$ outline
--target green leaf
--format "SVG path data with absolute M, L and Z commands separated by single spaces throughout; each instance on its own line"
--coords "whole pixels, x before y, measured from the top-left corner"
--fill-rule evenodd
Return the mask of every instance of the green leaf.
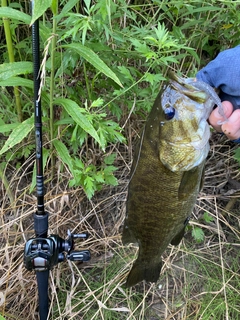
M 145 42 L 141 43 L 139 40 L 135 39 L 130 39 L 130 40 L 135 47 L 136 51 L 147 57 L 149 56 L 153 57 L 155 53 L 152 51 L 150 49 Z
M 93 107 L 99 107 L 103 105 L 104 101 L 102 98 L 98 98 L 98 99 L 93 101 L 91 105 L 91 109 Z
M 236 159 L 240 164 L 240 148 L 237 148 L 235 151 L 234 155 L 234 159 Z
M 56 16 L 58 12 L 58 0 L 52 0 L 51 7 L 52 12 L 54 16 Z
M 97 173 L 94 177 L 96 182 L 101 183 L 103 184 L 105 181 L 103 176 L 103 172 L 100 171 L 98 172 Z
M 0 81 L 2 81 L 12 77 L 14 77 L 20 74 L 28 74 L 33 72 L 33 67 L 32 62 L 23 61 L 23 62 L 4 63 L 0 65 Z
M 196 51 L 194 51 L 194 49 L 186 47 L 184 47 L 185 50 L 190 53 L 193 57 L 193 59 L 194 57 L 198 65 L 199 63 L 200 65 L 200 61 L 201 62 L 199 57 Z
M 94 186 L 94 179 L 92 177 L 88 176 L 87 176 L 84 181 L 84 189 L 89 199 L 91 199 L 94 194 L 95 189 Z
M 81 56 L 91 64 L 99 71 L 106 75 L 106 76 L 110 78 L 120 86 L 123 87 L 123 86 L 118 78 L 114 72 L 102 61 L 96 53 L 89 48 L 79 43 L 72 43 L 67 45 L 63 45 L 62 47 L 74 50 Z
M 0 81 L 0 86 L 14 86 L 20 86 L 24 87 L 33 88 L 33 81 L 28 79 L 26 79 L 19 77 L 12 77 L 5 80 Z
M 152 85 L 155 83 L 153 82 L 158 83 L 163 80 L 166 80 L 166 78 L 160 74 L 154 74 L 147 72 L 146 72 L 144 76 L 144 80 L 145 80 L 151 84 Z
M 19 126 L 19 123 L 14 123 L 10 124 L 1 124 L 0 127 L 0 133 L 5 133 L 10 131 L 14 129 L 18 126 Z
M 117 154 L 113 153 L 109 155 L 104 158 L 104 162 L 106 165 L 110 165 L 113 164 L 114 160 L 115 162 L 116 155 Z
M 82 112 L 81 114 L 81 109 L 77 103 L 72 100 L 65 98 L 59 98 L 55 100 L 54 104 L 63 106 L 66 111 L 79 126 L 89 134 L 98 142 L 101 147 L 104 147 L 101 142 L 99 137 L 96 131 L 93 126 L 86 117 Z
M 79 169 L 80 169 L 81 172 L 84 168 L 84 163 L 80 160 L 82 159 L 75 158 L 74 161 L 75 166 Z
M 65 15 L 70 12 L 73 7 L 80 1 L 78 0 L 68 0 L 64 6 L 61 10 L 60 14 L 55 17 L 58 21 Z
M 204 212 L 203 218 L 206 223 L 209 223 L 213 221 L 214 220 L 212 216 L 211 215 L 210 216 L 208 212 Z
M 107 175 L 105 178 L 105 183 L 110 184 L 108 185 L 116 186 L 118 185 L 118 181 L 116 177 L 112 174 L 111 175 Z
M 192 235 L 194 239 L 198 242 L 202 242 L 204 239 L 204 233 L 202 229 L 198 227 L 194 227 L 192 230 Z
M 1 155 L 10 149 L 14 146 L 21 142 L 30 132 L 33 129 L 34 123 L 33 117 L 32 117 L 28 119 L 19 124 L 12 132 L 9 137 L 5 143 L 3 147 L 0 151 L 0 155 Z
M 47 9 L 51 6 L 52 2 L 52 0 L 34 0 L 36 1 L 32 1 L 33 5 L 32 12 L 32 17 L 30 25 L 32 25 L 38 18 L 44 14 Z
M 26 24 L 30 24 L 31 18 L 31 16 L 26 14 L 25 13 L 15 9 L 8 7 L 1 7 L 0 10 L 0 16 L 1 18 L 6 17 L 14 20 L 18 20 L 24 22 Z
M 204 7 L 194 8 L 192 12 L 192 13 L 203 12 L 207 12 L 212 11 L 216 12 L 222 10 L 222 8 L 221 7 L 213 6 L 202 6 Z M 189 15 L 188 14 L 185 14 L 181 16 L 184 17 L 185 15 Z
M 72 159 L 67 148 L 61 141 L 57 140 L 53 140 L 54 147 L 55 147 L 59 157 L 68 167 L 72 174 L 74 174 L 73 171 L 73 166 Z
M 129 70 L 130 69 L 128 69 L 124 66 L 118 66 L 118 68 L 122 75 L 123 74 L 127 80 L 128 78 L 129 80 L 134 81 L 134 80 Z

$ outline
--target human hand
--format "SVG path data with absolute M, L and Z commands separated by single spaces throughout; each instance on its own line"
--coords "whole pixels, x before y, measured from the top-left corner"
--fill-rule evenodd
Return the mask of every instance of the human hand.
M 212 111 L 212 112 L 209 117 L 209 122 L 215 130 L 219 132 L 223 132 L 230 140 L 235 140 L 240 139 L 240 109 L 234 110 L 232 103 L 228 101 L 224 101 L 223 100 L 222 105 L 225 115 L 228 119 L 227 123 L 223 117 L 219 112 L 219 111 L 218 107 Z M 221 125 L 218 123 L 225 122 Z

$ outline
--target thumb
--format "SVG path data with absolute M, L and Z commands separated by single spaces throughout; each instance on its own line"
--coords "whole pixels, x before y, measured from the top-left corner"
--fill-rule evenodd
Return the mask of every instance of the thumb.
M 222 128 L 221 122 L 224 122 L 225 118 L 223 116 L 221 111 L 219 111 L 219 107 L 217 107 L 217 108 L 213 110 L 209 117 L 209 122 L 216 131 L 221 132 L 223 131 Z M 222 104 L 223 112 L 226 118 L 229 118 L 231 115 L 233 111 L 233 106 L 231 102 L 227 101 L 223 101 Z
M 240 138 L 240 109 L 238 109 L 234 111 L 228 119 L 228 121 L 222 125 L 222 130 L 225 135 L 231 140 L 234 140 Z

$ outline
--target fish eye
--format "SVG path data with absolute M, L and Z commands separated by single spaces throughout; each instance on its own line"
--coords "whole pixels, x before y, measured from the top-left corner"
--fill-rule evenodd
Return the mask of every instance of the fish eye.
M 165 118 L 166 120 L 170 120 L 174 118 L 175 113 L 175 109 L 171 106 L 170 106 L 166 108 L 165 107 L 164 113 L 165 111 Z

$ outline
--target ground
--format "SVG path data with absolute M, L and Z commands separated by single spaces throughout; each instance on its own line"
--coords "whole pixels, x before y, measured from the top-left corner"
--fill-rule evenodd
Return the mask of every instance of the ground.
M 146 320 L 169 319 L 224 319 L 233 320 L 240 319 L 240 306 L 238 297 L 240 293 L 239 258 L 240 193 L 239 164 L 233 157 L 238 146 L 214 132 L 211 139 L 211 149 L 206 163 L 204 187 L 200 193 L 193 213 L 187 233 L 180 245 L 176 247 L 170 246 L 163 256 L 164 265 L 159 280 L 156 284 L 141 283 L 130 289 L 125 289 L 124 284 L 132 263 L 136 257 L 137 248 L 133 246 L 124 247 L 121 242 L 121 230 L 124 218 L 127 189 L 132 158 L 132 148 L 122 145 L 113 148 L 118 155 L 116 159 L 118 186 L 114 187 L 106 186 L 89 201 L 81 188 L 73 190 L 68 187 L 69 176 L 67 170 L 56 171 L 56 178 L 50 181 L 46 179 L 46 209 L 49 213 L 49 233 L 56 233 L 65 239 L 68 228 L 73 232 L 89 231 L 89 240 L 76 242 L 77 249 L 90 249 L 92 259 L 86 263 L 63 262 L 53 269 L 49 281 L 49 286 L 51 313 L 50 319 L 142 319 Z M 1 188 L 1 223 L 0 256 L 1 262 L 0 277 L 0 313 L 7 319 L 30 320 L 37 319 L 37 291 L 35 274 L 26 270 L 23 265 L 23 253 L 25 241 L 34 235 L 33 228 L 32 215 L 36 209 L 36 196 L 29 192 L 34 157 L 30 156 L 18 170 L 9 165 L 5 171 L 10 183 L 10 189 Z M 193 229 L 198 231 L 203 231 L 204 237 L 201 242 L 192 236 Z M 46 178 L 51 174 L 46 172 Z

